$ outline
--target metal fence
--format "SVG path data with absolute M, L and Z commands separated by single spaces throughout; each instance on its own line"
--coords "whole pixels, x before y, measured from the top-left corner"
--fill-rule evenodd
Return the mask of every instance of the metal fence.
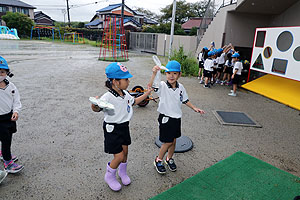
M 157 51 L 157 45 L 158 35 L 154 33 L 150 33 L 134 32 L 130 32 L 130 37 L 129 48 L 135 50 L 143 51 L 145 52 L 156 53 Z

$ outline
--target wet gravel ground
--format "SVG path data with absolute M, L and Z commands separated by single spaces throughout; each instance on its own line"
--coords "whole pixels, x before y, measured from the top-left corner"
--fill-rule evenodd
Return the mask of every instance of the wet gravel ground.
M 103 180 L 107 161 L 111 160 L 112 156 L 104 153 L 102 123 L 104 114 L 92 112 L 88 98 L 94 96 L 103 94 L 106 90 L 104 86 L 105 78 L 104 70 L 108 63 L 97 60 L 99 52 L 99 48 L 81 45 L 73 45 L 36 41 L 16 41 L 0 40 L 0 55 L 6 59 L 15 75 L 11 80 L 19 89 L 23 106 L 18 123 L 18 131 L 13 137 L 12 152 L 19 157 L 18 163 L 25 165 L 25 169 L 19 174 L 9 174 L 0 187 L 0 199 L 10 200 L 15 199 L 126 199 L 130 200 L 147 199 L 168 189 L 238 151 L 242 151 L 273 165 L 296 176 L 300 176 L 300 122 L 300 112 L 264 97 L 248 91 L 240 90 L 236 98 L 227 96 L 230 88 L 226 86 L 215 86 L 211 89 L 204 89 L 195 77 L 183 77 L 179 80 L 185 87 L 193 104 L 207 112 L 202 116 L 194 112 L 187 106 L 183 106 L 182 130 L 183 135 L 190 137 L 194 144 L 194 148 L 188 152 L 175 155 L 175 160 L 178 166 L 178 172 L 169 172 L 162 177 L 154 170 L 153 161 L 159 150 L 154 143 L 158 133 L 156 103 L 152 101 L 144 108 L 134 107 L 134 115 L 130 123 L 132 143 L 129 148 L 129 175 L 132 180 L 132 185 L 124 187 L 117 193 L 110 190 Z M 153 63 L 151 55 L 146 54 L 130 53 L 130 60 L 125 64 L 134 76 L 131 80 L 129 89 L 136 85 L 141 85 L 145 87 L 150 77 Z M 246 113 L 260 124 L 262 128 L 231 126 L 222 126 L 213 114 L 212 110 L 242 111 Z

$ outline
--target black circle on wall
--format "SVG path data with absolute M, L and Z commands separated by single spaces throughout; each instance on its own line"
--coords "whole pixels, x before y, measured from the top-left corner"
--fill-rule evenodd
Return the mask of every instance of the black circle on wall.
M 278 36 L 277 41 L 277 47 L 280 51 L 284 51 L 283 52 L 288 50 L 291 46 L 293 42 L 293 37 L 292 33 L 288 31 L 285 31 L 283 32 Z
M 300 46 L 296 48 L 293 53 L 293 56 L 296 61 L 300 61 Z

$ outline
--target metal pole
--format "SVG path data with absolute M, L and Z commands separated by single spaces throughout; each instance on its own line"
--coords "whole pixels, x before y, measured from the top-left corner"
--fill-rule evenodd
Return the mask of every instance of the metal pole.
M 124 0 L 122 0 L 121 14 L 122 26 L 124 22 L 123 18 L 124 20 Z
M 68 26 L 71 27 L 70 19 L 70 15 L 69 10 L 70 10 L 68 1 L 70 0 L 66 0 L 67 4 L 67 8 L 68 20 Z
M 172 50 L 173 39 L 174 31 L 175 20 L 176 6 L 176 0 L 174 0 L 173 3 L 172 18 L 171 31 L 170 40 L 169 51 L 169 56 L 168 54 L 169 61 L 171 56 Z

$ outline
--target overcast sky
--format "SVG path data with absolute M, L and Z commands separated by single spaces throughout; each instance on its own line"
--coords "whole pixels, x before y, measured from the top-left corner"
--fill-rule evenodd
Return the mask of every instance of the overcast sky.
M 71 8 L 70 11 L 70 15 L 71 21 L 90 21 L 96 12 L 96 11 L 109 5 L 110 4 L 122 3 L 122 0 L 69 0 L 69 4 Z M 35 11 L 42 11 L 53 19 L 57 21 L 64 21 L 64 15 L 63 13 L 66 8 L 66 0 L 20 0 L 37 8 Z M 125 0 L 125 4 L 132 9 L 139 7 L 147 9 L 159 14 L 160 9 L 165 7 L 167 5 L 171 4 L 174 0 Z M 187 0 L 185 1 L 193 3 L 200 0 Z M 88 4 L 91 3 L 93 4 L 83 6 L 84 4 Z M 67 22 L 67 15 L 65 15 L 65 19 Z M 99 2 L 96 5 L 95 2 Z M 75 7 L 80 5 L 80 7 Z

